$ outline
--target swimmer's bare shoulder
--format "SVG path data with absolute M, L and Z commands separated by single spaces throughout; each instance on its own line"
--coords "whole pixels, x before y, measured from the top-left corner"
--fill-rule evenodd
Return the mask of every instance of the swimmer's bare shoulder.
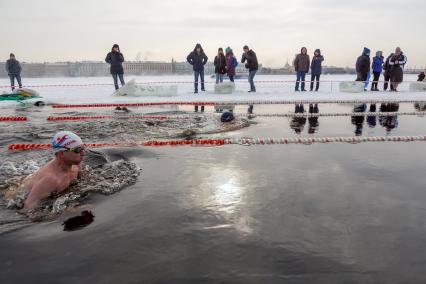
M 37 203 L 39 201 L 50 196 L 54 192 L 58 190 L 58 185 L 59 185 L 57 176 L 52 173 L 48 173 L 42 176 L 37 176 L 40 178 L 33 179 L 31 187 L 29 190 L 29 194 L 24 203 L 24 209 L 30 209 L 34 207 Z

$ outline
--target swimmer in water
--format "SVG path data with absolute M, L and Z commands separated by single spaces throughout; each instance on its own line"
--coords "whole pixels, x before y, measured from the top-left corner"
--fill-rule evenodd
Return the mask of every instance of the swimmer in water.
M 85 148 L 81 138 L 74 133 L 69 131 L 61 131 L 54 135 L 52 142 L 52 147 L 55 152 L 55 158 L 50 161 L 27 179 L 24 186 L 28 194 L 24 203 L 24 210 L 32 209 L 37 205 L 39 201 L 50 196 L 61 192 L 68 188 L 72 182 L 75 182 L 81 169 L 81 165 L 85 152 Z

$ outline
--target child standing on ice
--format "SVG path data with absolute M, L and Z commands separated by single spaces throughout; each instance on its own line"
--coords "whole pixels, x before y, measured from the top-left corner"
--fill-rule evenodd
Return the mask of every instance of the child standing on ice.
M 214 60 L 215 71 L 216 77 L 216 84 L 222 83 L 223 81 L 223 77 L 227 72 L 227 65 L 226 58 L 225 56 L 222 48 L 218 48 L 218 53 Z
M 379 91 L 378 86 L 379 79 L 383 69 L 384 60 L 383 53 L 382 51 L 378 51 L 377 50 L 376 55 L 373 59 L 372 67 L 373 71 L 373 76 L 374 76 L 372 84 L 371 91 Z
M 227 74 L 231 82 L 234 82 L 234 78 L 236 73 L 236 67 L 238 66 L 238 62 L 236 58 L 233 53 L 232 49 L 229 47 L 227 47 L 225 51 L 226 51 L 226 60 L 227 70 Z

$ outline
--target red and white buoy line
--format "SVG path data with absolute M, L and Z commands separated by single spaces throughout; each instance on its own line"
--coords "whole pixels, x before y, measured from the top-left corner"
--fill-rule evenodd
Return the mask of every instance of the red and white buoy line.
M 395 116 L 426 116 L 426 112 L 349 112 L 347 113 L 298 113 L 276 114 L 242 114 L 235 113 L 235 116 L 252 118 L 259 117 L 271 118 L 314 117 L 345 117 L 354 116 L 358 117 L 365 116 L 388 116 L 386 117 Z M 47 121 L 70 121 L 93 120 L 115 119 L 130 120 L 134 119 L 173 120 L 193 119 L 195 117 L 199 116 L 199 114 L 195 113 L 194 114 L 180 115 L 110 115 L 79 116 L 48 116 Z M 5 121 L 25 122 L 29 120 L 28 117 L 22 116 L 0 116 L 0 122 Z
M 27 121 L 28 119 L 27 117 L 23 116 L 0 116 L 0 121 Z
M 241 114 L 235 113 L 236 116 L 253 118 L 258 117 L 274 118 L 275 117 L 279 118 L 281 117 L 285 118 L 300 117 L 340 117 L 359 116 L 357 117 L 366 116 L 422 116 L 426 115 L 426 112 L 349 112 L 347 113 L 299 113 L 277 114 Z M 115 115 L 82 116 L 50 116 L 46 119 L 49 121 L 66 121 L 89 120 L 117 119 L 148 119 L 169 120 L 192 119 L 195 117 L 199 117 L 200 115 L 196 113 L 192 114 L 184 115 L 156 116 L 134 115 L 129 116 Z
M 52 105 L 52 108 L 101 108 L 124 107 L 145 107 L 169 105 L 175 105 L 182 106 L 186 105 L 193 106 L 199 105 L 210 106 L 214 106 L 229 105 L 233 106 L 238 105 L 273 105 L 284 104 L 282 105 L 291 104 L 359 104 L 398 103 L 417 103 L 421 100 L 406 99 L 408 100 L 400 99 L 393 99 L 371 100 L 367 99 L 347 100 L 296 100 L 262 100 L 240 101 L 192 101 L 156 102 L 128 103 L 96 103 L 74 104 L 60 104 Z
M 380 142 L 426 142 L 426 135 L 420 136 L 385 136 L 363 137 L 322 137 L 300 138 L 237 138 L 215 139 L 180 140 L 166 140 L 144 141 L 130 141 L 108 142 L 89 143 L 85 144 L 86 147 L 91 148 L 116 147 L 129 147 L 142 146 L 149 147 L 172 146 L 212 146 L 235 145 L 279 145 L 298 144 L 309 145 L 317 143 L 323 144 L 338 143 L 353 143 Z M 8 145 L 8 150 L 23 150 L 46 149 L 52 148 L 52 144 L 12 144 Z
M 50 116 L 46 119 L 49 121 L 66 121 L 87 120 L 92 120 L 113 119 L 129 119 L 127 120 L 136 119 L 153 119 L 160 120 L 181 119 L 191 119 L 195 117 L 193 115 L 189 116 L 190 115 L 184 116 L 166 116 L 144 115 L 133 115 L 129 116 L 115 115 L 97 115 L 95 116 Z

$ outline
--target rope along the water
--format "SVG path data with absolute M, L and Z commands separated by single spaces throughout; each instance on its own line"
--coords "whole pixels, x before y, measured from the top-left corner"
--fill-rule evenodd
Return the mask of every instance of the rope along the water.
M 309 145 L 316 143 L 354 143 L 377 142 L 405 142 L 426 141 L 426 135 L 420 136 L 385 136 L 363 137 L 329 137 L 295 138 L 253 138 L 219 139 L 180 140 L 147 141 L 130 141 L 110 142 L 86 143 L 85 146 L 89 148 L 114 147 L 150 146 L 174 146 L 197 145 L 210 145 L 215 146 L 236 144 L 241 145 L 276 145 L 299 144 Z M 11 144 L 7 148 L 11 150 L 48 149 L 52 147 L 51 144 Z
M 279 118 L 282 117 L 286 118 L 297 117 L 340 117 L 359 116 L 357 117 L 366 116 L 422 116 L 426 115 L 426 112 L 357 112 L 351 112 L 347 113 L 300 113 L 278 114 L 241 114 L 235 113 L 236 116 L 252 118 L 259 117 L 273 118 L 275 117 Z M 66 121 L 89 120 L 117 119 L 151 119 L 168 120 L 191 119 L 195 117 L 199 117 L 199 114 L 195 113 L 196 114 L 181 115 L 159 116 L 133 115 L 129 116 L 115 115 L 84 116 L 50 116 L 46 119 L 49 121 Z
M 173 105 L 203 105 L 207 106 L 234 105 L 264 105 L 287 104 L 359 104 L 368 103 L 372 104 L 387 103 L 414 103 L 426 101 L 426 97 L 425 100 L 415 100 L 411 99 L 407 100 L 395 100 L 391 99 L 375 100 L 366 100 L 368 99 L 360 100 L 265 100 L 243 101 L 198 101 L 176 102 L 156 102 L 134 103 L 106 103 L 100 104 L 96 103 L 86 104 L 60 104 L 52 105 L 53 108 L 89 108 L 124 107 L 146 107 L 150 106 Z

